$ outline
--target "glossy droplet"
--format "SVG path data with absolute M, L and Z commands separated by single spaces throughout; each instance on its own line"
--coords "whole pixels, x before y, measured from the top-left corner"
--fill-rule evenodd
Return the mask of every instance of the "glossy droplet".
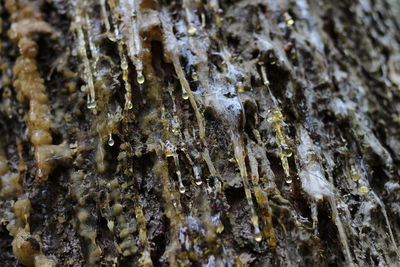
M 145 78 L 142 73 L 143 72 L 137 72 L 137 81 L 139 84 L 143 84 L 145 82 Z
M 218 234 L 223 232 L 224 230 L 224 225 L 220 222 L 218 226 L 217 227 L 216 231 Z
M 127 70 L 128 69 L 128 65 L 126 61 L 123 61 L 121 64 L 121 69 L 123 70 Z
M 114 141 L 112 137 L 112 135 L 110 132 L 109 137 L 108 144 L 109 146 L 113 146 L 114 145 Z
M 183 91 L 182 96 L 183 99 L 186 100 L 189 98 L 189 94 L 187 92 Z
M 245 92 L 245 87 L 243 83 L 241 82 L 240 81 L 237 85 L 237 90 L 240 94 L 241 93 Z
M 174 155 L 174 151 L 175 153 L 176 149 L 174 145 L 168 141 L 167 141 L 164 146 L 165 152 L 164 152 L 166 157 L 173 157 Z
M 202 182 L 200 174 L 199 167 L 195 166 L 193 166 L 193 170 L 195 178 L 195 184 L 199 186 L 200 184 L 201 186 Z
M 192 35 L 196 34 L 197 30 L 195 27 L 191 26 L 190 26 L 188 30 L 188 32 L 191 36 Z
M 131 101 L 129 99 L 126 103 L 126 108 L 130 110 L 131 109 L 133 108 L 133 105 Z
M 351 177 L 353 181 L 358 181 L 360 177 L 356 171 L 354 169 L 351 173 Z
M 186 190 L 183 184 L 182 183 L 179 187 L 179 191 L 182 195 L 183 194 L 187 191 Z
M 369 193 L 369 188 L 366 186 L 360 186 L 359 188 L 358 186 L 358 191 L 363 194 L 365 194 Z
M 122 77 L 123 81 L 127 81 L 128 77 L 128 72 L 125 71 L 125 73 L 124 71 Z
M 165 156 L 168 157 L 172 157 L 173 156 L 173 152 L 172 151 L 168 151 L 168 149 L 165 153 Z
M 287 25 L 291 26 L 296 22 L 292 19 L 288 19 L 290 20 L 287 20 Z
M 292 155 L 292 151 L 288 146 L 287 144 L 282 144 L 282 156 L 287 157 L 291 157 Z
M 195 72 L 193 72 L 191 76 L 193 80 L 194 81 L 198 81 L 199 78 L 197 73 Z
M 90 109 L 92 109 L 96 108 L 97 104 L 95 100 L 89 100 L 87 103 L 87 107 Z
M 260 231 L 258 230 L 259 231 L 255 231 L 254 236 L 255 241 L 260 242 L 262 241 L 262 235 Z

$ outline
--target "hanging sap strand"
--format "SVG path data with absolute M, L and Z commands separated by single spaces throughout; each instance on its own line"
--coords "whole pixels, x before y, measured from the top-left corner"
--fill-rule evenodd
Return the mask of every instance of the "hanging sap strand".
M 131 86 L 128 79 L 129 72 L 128 67 L 128 63 L 124 53 L 122 44 L 119 41 L 118 46 L 118 48 L 121 60 L 122 77 L 123 82 L 124 82 L 126 94 L 125 95 L 125 110 L 129 109 L 128 110 L 133 108 L 133 105 L 131 100 L 132 96 L 132 92 Z M 117 37 L 118 32 L 116 31 L 115 33 Z
M 199 166 L 196 166 L 194 162 L 193 162 L 191 158 L 188 154 L 184 149 L 180 149 L 182 150 L 186 156 L 187 160 L 188 160 L 190 165 L 192 166 L 194 178 L 195 180 L 195 184 L 199 186 L 203 183 L 202 182 L 201 177 L 200 170 Z
M 143 84 L 145 82 L 145 78 L 142 72 L 143 68 L 142 56 L 143 50 L 141 37 L 139 33 L 139 21 L 138 23 L 140 13 L 139 10 L 140 6 L 139 1 L 133 0 L 121 0 L 119 4 L 122 11 L 121 16 L 122 30 L 125 36 L 127 36 L 126 45 L 128 56 L 136 69 L 137 75 L 136 79 L 139 85 Z
M 167 141 L 164 145 L 164 152 L 166 157 L 172 157 L 174 161 L 175 167 L 179 185 L 179 192 L 182 194 L 184 194 L 186 190 L 183 184 L 181 174 L 180 168 L 178 155 L 176 152 L 177 149 L 176 148 L 170 141 Z
M 234 147 L 234 152 L 236 161 L 238 165 L 242 179 L 246 197 L 249 206 L 251 211 L 251 221 L 254 228 L 254 237 L 257 242 L 260 242 L 262 239 L 262 235 L 260 230 L 258 217 L 255 211 L 254 203 L 253 203 L 251 191 L 246 168 L 245 157 L 245 152 L 242 138 L 239 134 L 231 133 Z
M 79 23 L 76 30 L 78 38 L 78 50 L 79 54 L 83 61 L 84 69 L 84 77 L 87 84 L 87 86 L 89 90 L 87 104 L 88 109 L 92 109 L 96 108 L 95 92 L 93 79 L 93 75 L 91 69 L 89 60 L 87 54 L 86 47 L 86 43 L 85 41 L 81 23 Z
M 261 74 L 263 82 L 264 85 L 269 86 L 270 83 L 269 82 L 266 72 L 266 68 L 263 61 L 259 61 L 258 64 L 259 65 L 260 65 L 261 70 Z
M 202 182 L 200 174 L 200 170 L 198 166 L 193 166 L 193 171 L 195 179 L 195 184 L 199 186 L 203 183 Z
M 95 44 L 93 40 L 92 25 L 89 17 L 86 13 L 85 17 L 85 21 L 87 28 L 87 34 L 89 47 L 92 60 L 92 64 L 91 65 L 94 75 L 95 79 L 98 74 L 97 69 L 97 65 L 99 61 L 100 58 L 98 49 Z
M 193 25 L 193 21 L 194 21 L 192 13 L 190 11 L 189 7 L 191 6 L 192 2 L 188 0 L 184 0 L 183 3 L 183 7 L 184 5 L 187 21 L 189 25 L 188 30 L 188 34 L 192 36 L 196 34 L 197 32 L 197 28 Z
M 110 7 L 112 16 L 115 24 L 118 21 L 120 21 L 122 25 L 121 29 L 126 36 L 132 36 L 132 37 L 127 40 L 126 46 L 128 50 L 128 54 L 137 70 L 139 65 L 141 69 L 141 64 L 135 65 L 136 61 L 132 59 L 132 49 L 136 51 L 133 47 L 133 40 L 132 24 L 134 24 L 130 22 L 131 19 L 128 13 L 132 11 L 135 12 L 135 10 L 131 8 L 131 5 L 136 6 L 133 2 L 133 4 L 129 1 L 122 1 L 118 4 L 128 6 L 127 11 L 119 15 L 118 8 L 113 0 L 109 0 L 108 3 Z M 118 51 L 120 58 L 121 62 L 120 66 L 122 71 L 122 79 L 124 83 L 126 93 L 125 94 L 125 104 L 124 109 L 129 110 L 133 108 L 132 100 L 132 89 L 128 79 L 129 73 L 129 66 L 125 55 L 124 48 L 125 42 L 120 37 L 119 27 L 114 27 L 114 36 L 110 35 L 110 40 L 117 43 Z M 129 27 L 126 25 L 131 25 Z M 134 54 L 137 55 L 137 53 Z
M 287 138 L 285 137 L 284 132 L 284 125 L 283 116 L 281 112 L 277 107 L 276 109 L 270 110 L 269 113 L 269 118 L 266 120 L 273 125 L 272 126 L 275 132 L 277 141 L 276 142 L 278 146 L 279 152 L 279 158 L 281 159 L 282 167 L 283 167 L 287 183 L 291 183 L 292 181 L 290 175 L 290 171 L 289 167 L 288 158 L 292 156 L 292 151 L 288 144 Z
M 289 165 L 288 158 L 292 156 L 292 151 L 289 145 L 289 142 L 286 137 L 284 133 L 284 124 L 285 126 L 283 115 L 278 106 L 277 101 L 272 94 L 269 86 L 270 84 L 267 75 L 265 66 L 263 61 L 259 61 L 257 65 L 260 65 L 261 71 L 261 76 L 263 83 L 268 89 L 270 95 L 273 101 L 275 107 L 268 112 L 269 116 L 267 120 L 272 126 L 275 132 L 276 138 L 277 139 L 276 143 L 278 147 L 279 153 L 279 158 L 280 158 L 285 175 L 285 179 L 288 184 L 292 182 Z
M 196 165 L 199 157 L 200 157 L 200 153 L 196 150 L 194 149 L 193 151 L 196 163 L 194 162 L 193 161 L 190 156 L 185 149 L 185 150 L 182 151 L 185 153 L 186 157 L 188 160 L 190 165 L 192 166 L 194 178 L 195 180 L 195 184 L 199 186 L 202 184 L 201 174 L 201 170 L 200 166 Z M 186 128 L 184 131 L 184 135 L 187 140 L 190 140 L 191 137 L 190 136 Z

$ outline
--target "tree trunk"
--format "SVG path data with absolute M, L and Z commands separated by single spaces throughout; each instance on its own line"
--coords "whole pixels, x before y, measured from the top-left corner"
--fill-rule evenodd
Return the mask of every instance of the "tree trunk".
M 5 0 L 0 3 L 0 257 L 0 266 L 229 266 L 398 266 L 400 233 L 400 28 L 396 16 L 396 4 L 388 0 L 339 1 L 299 0 L 182 0 L 178 1 L 154 0 L 35 0 Z

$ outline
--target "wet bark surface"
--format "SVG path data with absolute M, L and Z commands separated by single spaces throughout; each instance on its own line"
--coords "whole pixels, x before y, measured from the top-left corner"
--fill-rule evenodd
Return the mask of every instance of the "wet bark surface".
M 0 265 L 9 266 L 351 266 L 395 266 L 399 263 L 400 219 L 400 39 L 396 8 L 390 1 L 244 0 L 240 1 L 196 0 L 169 1 L 135 0 L 50 0 L 46 1 L 4 0 L 0 7 Z

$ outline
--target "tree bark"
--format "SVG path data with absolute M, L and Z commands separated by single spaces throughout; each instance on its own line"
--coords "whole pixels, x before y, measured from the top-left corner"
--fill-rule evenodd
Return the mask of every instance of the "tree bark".
M 389 0 L 341 1 L 295 0 L 183 0 L 179 1 L 153 0 L 34 0 L 5 0 L 0 3 L 0 266 L 187 266 L 398 266 L 400 233 L 400 30 L 396 3 Z

